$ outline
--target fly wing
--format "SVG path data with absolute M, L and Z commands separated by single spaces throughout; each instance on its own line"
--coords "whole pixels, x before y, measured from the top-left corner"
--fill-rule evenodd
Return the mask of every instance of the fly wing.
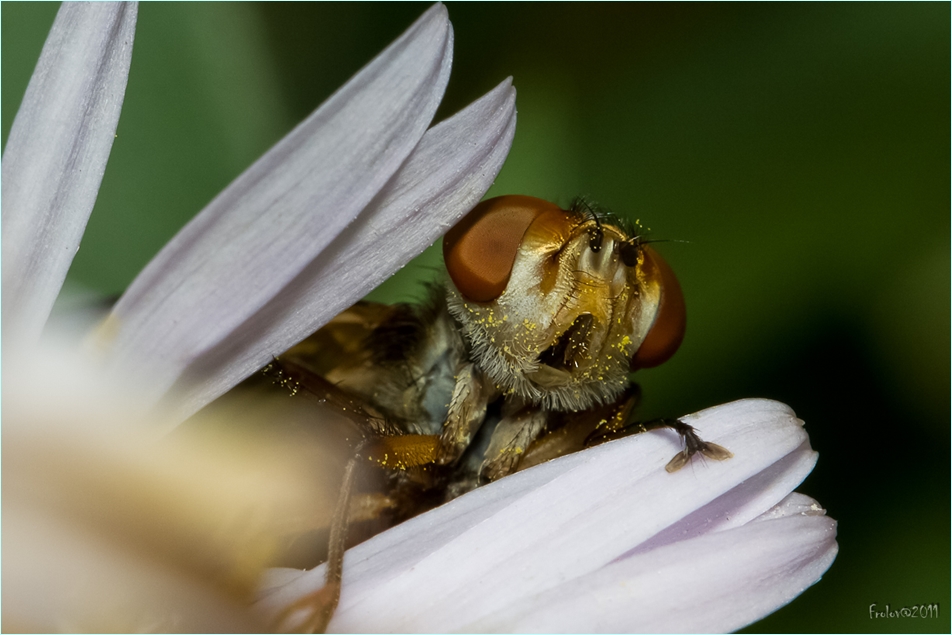
M 407 433 L 424 433 L 422 422 L 425 418 L 422 404 L 426 383 L 419 380 L 426 372 L 420 368 L 420 356 L 430 329 L 414 306 L 406 304 L 385 305 L 376 303 L 360 302 L 336 317 L 319 330 L 278 357 L 279 363 L 313 375 L 336 388 L 338 392 L 375 409 L 397 430 Z
M 373 354 L 372 342 L 375 331 L 393 318 L 398 307 L 379 303 L 359 302 L 334 318 L 319 330 L 284 353 L 279 357 L 290 360 L 327 379 L 333 383 L 349 383 L 355 373 L 359 373 L 372 362 Z

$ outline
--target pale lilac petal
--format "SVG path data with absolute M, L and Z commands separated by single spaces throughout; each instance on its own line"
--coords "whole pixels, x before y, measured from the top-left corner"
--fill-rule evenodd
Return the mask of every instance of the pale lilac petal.
M 763 514 L 754 519 L 752 522 L 758 522 L 786 517 L 816 515 L 825 515 L 826 511 L 817 501 L 805 495 L 796 492 L 792 492 L 779 503 Z
M 680 447 L 677 435 L 662 432 L 638 435 L 546 463 L 483 487 L 438 509 L 411 520 L 347 551 L 340 607 L 329 628 L 340 631 L 432 631 L 483 630 L 496 613 L 592 575 L 616 561 L 634 560 L 665 549 L 678 550 L 685 542 L 734 531 L 773 508 L 811 471 L 815 458 L 801 423 L 787 406 L 766 400 L 745 400 L 703 411 L 686 418 L 704 438 L 728 447 L 736 456 L 722 463 L 698 458 L 675 475 L 665 472 L 664 465 Z M 272 579 L 260 608 L 272 612 L 323 584 L 323 566 L 292 579 L 287 573 L 282 587 Z M 519 627 L 493 622 L 492 629 L 513 630 Z M 662 537 L 652 550 L 642 551 L 640 547 Z M 585 631 L 595 625 L 577 625 L 565 629 Z
M 450 119 L 429 130 L 403 166 L 364 211 L 323 252 L 268 305 L 243 324 L 222 343 L 191 364 L 174 392 L 181 419 L 228 389 L 368 293 L 433 242 L 479 201 L 503 166 L 515 132 L 515 90 L 508 79 L 492 91 Z
M 130 66 L 137 12 L 136 3 L 63 3 L 57 15 L 11 129 L 2 162 L 2 308 L 4 345 L 27 346 L 37 341 L 76 252 L 96 199 L 116 131 Z
M 729 632 L 750 624 L 793 600 L 808 587 L 817 582 L 831 564 L 837 552 L 835 521 L 823 515 L 821 511 L 757 522 L 676 543 L 612 563 L 598 571 L 529 598 L 520 598 L 481 621 L 463 626 L 466 631 L 553 632 Z
M 102 332 L 113 366 L 121 372 L 147 379 L 157 398 L 171 386 L 189 362 L 215 346 L 284 288 L 367 206 L 419 143 L 442 97 L 451 67 L 452 32 L 444 6 L 436 5 L 301 124 L 226 188 L 162 250 L 128 288 Z

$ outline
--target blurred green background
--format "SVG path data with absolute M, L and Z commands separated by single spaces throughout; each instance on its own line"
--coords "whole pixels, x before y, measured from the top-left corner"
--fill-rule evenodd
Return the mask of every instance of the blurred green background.
M 657 237 L 681 240 L 660 246 L 682 281 L 690 310 L 685 345 L 669 364 L 640 374 L 646 417 L 680 414 L 743 397 L 769 397 L 787 402 L 805 421 L 820 463 L 799 490 L 818 499 L 839 522 L 840 554 L 822 582 L 748 631 L 890 632 L 950 630 L 950 4 L 479 4 L 448 4 L 456 35 L 454 72 L 438 118 L 449 116 L 511 74 L 518 91 L 518 126 L 510 157 L 490 194 L 525 193 L 564 203 L 583 193 L 615 211 L 642 219 Z M 428 4 L 145 4 L 140 9 L 131 75 L 117 138 L 98 201 L 68 282 L 110 294 L 120 292 L 155 252 L 223 187 L 417 18 Z M 2 132 L 4 141 L 58 5 L 2 3 Z M 385 301 L 416 298 L 441 262 L 438 249 L 431 249 L 372 296 Z M 901 607 L 938 602 L 939 619 L 869 619 L 869 605 Z

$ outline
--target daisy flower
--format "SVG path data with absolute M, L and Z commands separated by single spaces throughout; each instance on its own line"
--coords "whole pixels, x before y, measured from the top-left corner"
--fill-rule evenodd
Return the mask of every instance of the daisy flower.
M 684 419 L 735 454 L 729 462 L 695 462 L 673 476 L 662 469 L 677 441 L 661 432 L 620 440 L 512 475 L 378 536 L 347 552 L 340 607 L 329 628 L 366 631 L 443 630 L 732 630 L 764 616 L 818 580 L 836 555 L 835 525 L 815 502 L 791 492 L 817 460 L 801 424 L 783 404 L 753 399 L 715 408 Z M 183 420 L 360 298 L 439 237 L 482 198 L 504 162 L 515 130 L 515 92 L 509 79 L 456 115 L 430 127 L 452 66 L 452 30 L 443 5 L 434 5 L 409 29 L 207 205 L 135 279 L 93 339 L 97 373 L 73 370 L 95 384 L 75 394 L 101 394 L 99 387 L 132 384 L 118 418 L 128 426 L 150 415 L 167 425 Z M 9 358 L 26 360 L 37 351 L 42 331 L 91 212 L 112 143 L 129 69 L 136 16 L 135 4 L 65 4 L 57 17 L 10 134 L 3 158 L 3 343 Z M 72 473 L 45 469 L 63 418 L 74 432 L 88 425 L 100 443 L 75 444 L 71 461 L 110 470 L 121 480 L 150 461 L 103 461 L 100 450 L 117 426 L 98 428 L 95 413 L 112 407 L 108 398 L 44 415 L 44 391 L 27 388 L 49 375 L 24 363 L 23 382 L 15 385 L 14 431 L 40 430 L 35 444 L 4 432 L 5 445 L 4 478 L 4 519 L 20 529 L 7 538 L 4 581 L 21 593 L 4 596 L 4 626 L 50 629 L 143 628 L 176 629 L 257 627 L 234 601 L 209 602 L 224 621 L 172 620 L 156 606 L 215 596 L 234 585 L 235 576 L 214 574 L 211 595 L 188 593 L 195 579 L 168 577 L 168 593 L 148 610 L 97 603 L 107 592 L 77 603 L 63 601 L 84 562 L 116 562 L 116 519 L 83 525 L 99 552 L 75 535 L 67 494 Z M 322 569 L 271 572 L 254 611 L 266 621 L 323 583 Z M 136 530 L 120 547 L 139 546 L 151 556 L 131 559 L 115 571 L 146 571 L 159 555 L 185 567 L 209 540 L 208 524 L 191 523 L 173 558 Z M 181 482 L 160 469 L 156 478 L 184 499 L 236 500 L 223 515 L 251 504 L 238 494 L 208 493 L 203 476 Z M 164 516 L 140 505 L 127 507 L 134 526 L 162 526 Z M 61 496 L 37 513 L 28 494 L 41 481 Z M 295 490 L 275 475 L 253 501 Z M 87 604 L 121 620 L 88 622 L 74 615 Z M 67 545 L 45 561 L 31 534 Z M 247 539 L 230 541 L 228 554 L 268 552 Z M 263 556 L 237 576 L 246 589 Z M 129 504 L 99 479 L 86 480 L 105 488 L 106 500 Z M 66 560 L 74 564 L 72 578 L 56 567 Z M 7 483 L 18 484 L 20 496 L 8 496 Z

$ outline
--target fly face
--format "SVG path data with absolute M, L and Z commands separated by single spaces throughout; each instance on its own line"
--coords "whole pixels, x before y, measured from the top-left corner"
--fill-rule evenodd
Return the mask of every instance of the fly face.
M 474 360 L 502 392 L 551 410 L 577 411 L 612 402 L 627 388 L 630 369 L 660 364 L 673 354 L 683 337 L 685 317 L 681 288 L 669 267 L 654 250 L 642 243 L 642 237 L 613 219 L 602 219 L 582 205 L 565 211 L 550 203 L 526 196 L 503 196 L 480 204 L 444 239 L 444 254 L 453 283 L 448 290 L 448 307 L 472 347 Z

